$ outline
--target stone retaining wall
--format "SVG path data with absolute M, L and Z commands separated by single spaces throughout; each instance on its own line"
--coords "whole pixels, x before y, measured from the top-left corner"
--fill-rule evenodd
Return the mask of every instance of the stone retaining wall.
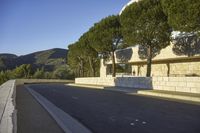
M 114 78 L 110 77 L 101 78 L 97 77 L 92 77 L 90 78 L 76 78 L 75 81 L 76 84 L 85 84 L 92 85 L 96 85 L 99 86 L 97 85 L 108 86 L 115 86 Z
M 133 88 L 150 89 L 161 90 L 174 91 L 181 92 L 196 93 L 200 93 L 200 77 L 154 77 L 150 78 L 146 77 L 118 77 L 114 78 L 110 77 L 105 77 L 107 78 L 76 78 L 75 83 L 78 84 L 84 84 L 108 86 L 128 87 Z
M 167 90 L 172 91 L 185 92 L 196 93 L 200 93 L 200 77 L 154 77 L 152 81 L 153 89 L 160 90 Z
M 200 62 L 187 62 L 183 63 L 169 63 L 169 65 L 165 64 L 167 63 L 159 64 L 152 64 L 152 72 L 151 70 L 152 76 L 167 76 L 169 73 L 169 76 L 173 76 L 180 77 L 187 75 L 191 75 L 195 74 L 196 75 L 200 75 Z M 147 70 L 146 66 L 148 65 L 136 66 L 138 65 L 133 65 L 132 68 L 136 73 L 137 76 L 145 76 L 146 74 L 146 70 Z

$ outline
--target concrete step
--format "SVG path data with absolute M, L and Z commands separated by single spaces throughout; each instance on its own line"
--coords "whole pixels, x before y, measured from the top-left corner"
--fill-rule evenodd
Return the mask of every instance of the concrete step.
M 175 99 L 190 101 L 195 102 L 200 102 L 200 94 L 191 93 L 179 92 L 168 91 L 160 90 L 139 90 L 137 93 L 139 94 L 153 96 L 166 98 Z

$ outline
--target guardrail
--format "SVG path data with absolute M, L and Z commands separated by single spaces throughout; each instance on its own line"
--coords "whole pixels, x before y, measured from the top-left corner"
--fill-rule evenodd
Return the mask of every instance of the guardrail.
M 10 80 L 6 82 L 0 86 L 0 133 L 16 133 L 17 131 L 17 111 L 15 107 L 16 103 L 15 101 L 16 93 L 16 86 L 21 85 L 28 83 L 65 83 L 72 83 L 75 81 L 71 80 L 59 80 L 49 79 L 51 80 L 45 79 L 17 79 L 15 80 Z

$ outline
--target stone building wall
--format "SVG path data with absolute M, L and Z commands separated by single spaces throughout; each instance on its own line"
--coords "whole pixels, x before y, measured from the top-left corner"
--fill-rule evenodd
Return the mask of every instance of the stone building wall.
M 165 64 L 167 63 L 159 64 L 153 64 L 152 67 L 152 76 L 169 76 L 173 77 L 188 76 L 200 76 L 200 62 L 186 62 L 184 63 L 173 63 Z M 132 69 L 136 72 L 136 76 L 145 76 L 146 74 L 146 65 L 133 65 Z
M 200 76 L 200 62 L 190 62 L 188 63 L 178 63 L 170 64 L 170 74 L 173 75 L 195 75 L 193 74 L 198 75 Z
M 164 49 L 162 49 L 158 55 L 154 58 L 152 60 L 152 76 L 200 76 L 200 53 L 194 54 L 194 56 L 189 57 L 185 54 L 177 56 L 173 51 L 173 44 L 172 44 L 170 45 Z M 132 65 L 132 72 L 134 71 L 136 76 L 146 76 L 146 60 L 142 60 L 139 58 L 138 51 L 139 47 L 138 46 L 134 46 L 136 47 L 127 48 L 116 52 L 116 63 L 121 64 L 121 63 L 128 64 Z M 106 65 L 113 63 L 110 61 L 108 62 L 106 62 L 105 65 L 108 64 Z M 117 54 L 120 53 L 120 55 Z

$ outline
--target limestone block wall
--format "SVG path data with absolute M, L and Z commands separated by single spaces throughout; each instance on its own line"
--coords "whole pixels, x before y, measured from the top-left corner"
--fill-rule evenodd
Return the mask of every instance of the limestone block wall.
M 115 78 L 111 77 L 109 77 L 104 78 L 76 78 L 75 83 L 78 84 L 97 85 L 109 86 L 126 87 L 134 88 L 139 89 L 151 89 L 160 90 L 173 91 L 182 92 L 195 93 L 199 93 L 200 95 L 200 77 L 117 77 Z
M 164 49 L 161 50 L 160 54 L 158 54 L 154 59 L 153 57 L 152 72 L 152 76 L 179 76 L 196 75 L 200 75 L 200 54 L 196 54 L 196 55 L 192 57 L 188 57 L 187 55 L 179 55 L 181 56 L 176 55 L 173 51 L 173 44 L 170 45 Z M 145 76 L 146 74 L 146 60 L 142 60 L 139 58 L 138 51 L 138 46 L 133 47 L 124 49 L 125 53 L 127 52 L 127 53 L 131 51 L 132 54 L 128 60 L 124 62 L 119 62 L 116 57 L 116 63 L 123 63 L 132 64 L 132 71 L 135 71 L 137 77 L 138 76 Z M 111 64 L 113 62 L 109 61 L 105 63 L 107 64 Z M 104 68 L 104 69 L 103 69 L 100 71 L 105 70 L 105 65 Z M 106 73 L 105 71 L 104 74 Z
M 113 77 L 107 77 L 101 78 L 97 77 L 93 77 L 91 78 L 76 78 L 75 81 L 76 84 L 81 84 L 96 85 L 111 86 L 115 86 L 114 79 Z
M 152 76 L 167 76 L 168 74 L 168 69 L 167 64 L 152 64 L 152 68 L 151 73 Z M 143 65 L 139 66 L 134 66 L 133 68 L 138 70 L 136 70 L 137 72 L 136 76 L 146 76 L 147 65 Z
M 107 75 L 107 66 L 105 64 L 103 59 L 101 59 L 100 62 L 100 77 L 106 77 Z
M 168 59 L 173 59 L 185 57 L 189 57 L 186 55 L 180 55 L 182 56 L 174 54 L 173 49 L 172 51 L 173 47 L 173 44 L 171 43 L 172 44 L 168 46 L 160 51 L 160 55 L 159 53 L 154 59 L 153 57 L 153 60 Z M 129 48 L 126 49 L 132 49 L 132 55 L 130 59 L 131 60 L 128 60 L 129 63 L 136 62 L 144 61 L 146 60 L 142 60 L 139 58 L 138 51 L 139 47 L 137 46 Z M 109 61 L 107 62 L 106 63 L 106 64 L 110 64 L 113 62 Z M 196 54 L 195 56 L 200 56 L 200 54 Z M 117 60 L 116 58 L 116 63 L 121 63 L 117 61 Z
M 200 77 L 153 77 L 152 81 L 152 85 L 153 89 L 160 90 L 174 91 L 181 92 L 198 93 L 200 93 Z
M 170 64 L 170 75 L 188 75 L 195 74 L 200 75 L 200 62 L 190 62 L 186 63 L 176 63 Z
M 147 77 L 117 77 L 115 80 L 115 86 L 120 87 L 127 87 L 134 88 L 149 89 L 153 89 L 152 84 L 152 79 Z
M 152 64 L 152 76 L 168 76 L 168 72 L 169 74 L 169 76 L 174 77 L 179 77 L 190 75 L 190 76 L 194 74 L 196 75 L 200 75 L 200 62 L 187 62 L 183 63 L 170 63 L 169 65 L 165 64 Z M 133 66 L 133 68 L 136 72 L 136 76 L 145 76 L 146 74 L 146 65 L 138 66 L 134 65 L 136 66 Z

